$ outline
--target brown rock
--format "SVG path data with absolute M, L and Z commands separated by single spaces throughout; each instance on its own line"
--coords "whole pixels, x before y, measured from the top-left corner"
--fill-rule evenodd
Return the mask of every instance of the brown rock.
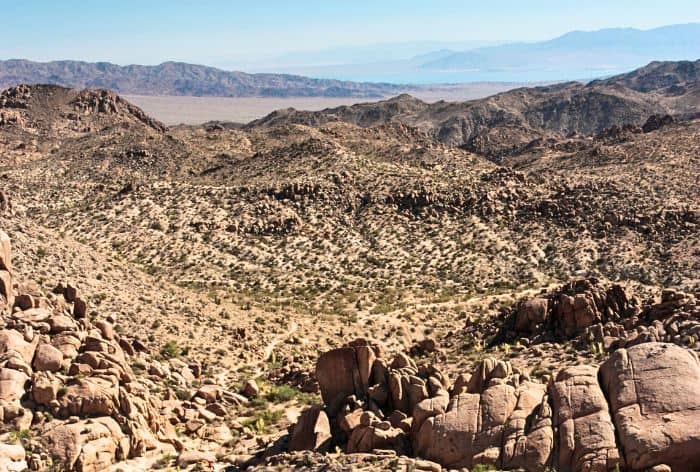
M 219 399 L 220 395 L 220 387 L 216 385 L 212 384 L 206 384 L 199 388 L 195 395 L 197 397 L 204 399 L 206 403 L 211 403 L 215 402 Z
M 6 368 L 0 368 L 0 401 L 11 403 L 18 401 L 25 393 L 25 386 L 29 378 L 25 373 L 17 370 Z
M 260 390 L 255 380 L 253 379 L 248 379 L 242 389 L 242 394 L 249 398 L 254 398 L 258 396 Z
M 78 297 L 74 299 L 73 313 L 73 317 L 77 319 L 84 318 L 87 314 L 87 302 L 83 299 Z M 114 336 L 112 331 L 111 335 L 105 335 L 105 331 L 100 327 L 98 322 L 98 328 L 102 329 L 103 335 L 106 339 L 113 339 Z
M 414 434 L 418 432 L 426 419 L 443 413 L 446 411 L 450 400 L 447 391 L 444 391 L 435 397 L 426 399 L 420 402 L 414 407 L 412 417 L 412 430 Z
M 198 451 L 194 450 L 187 450 L 180 453 L 177 463 L 178 467 L 185 468 L 192 465 L 197 464 L 203 464 L 210 465 L 216 463 L 216 457 L 215 453 L 211 452 Z
M 14 295 L 12 285 L 12 277 L 10 272 L 6 270 L 0 270 L 0 302 L 1 304 L 3 297 L 8 307 L 12 307 L 14 304 Z M 3 307 L 0 305 L 0 309 Z
M 70 416 L 110 416 L 118 413 L 120 404 L 118 379 L 115 377 L 97 376 L 93 377 L 75 379 L 73 384 L 66 385 L 64 394 L 58 397 L 59 405 L 53 415 L 60 418 L 66 418 Z
M 100 331 L 102 337 L 108 340 L 114 340 L 115 336 L 114 328 L 112 324 L 108 322 L 103 320 L 98 320 L 95 325 Z M 77 318 L 83 317 L 86 315 L 79 316 L 75 313 L 78 302 L 76 300 L 76 304 L 74 306 L 74 316 Z
M 338 419 L 338 425 L 346 434 L 350 434 L 354 429 L 360 425 L 363 412 L 362 408 L 359 408 L 349 412 L 340 415 Z
M 39 344 L 37 347 L 33 362 L 33 366 L 36 371 L 46 371 L 55 372 L 61 370 L 63 359 L 63 355 L 61 351 L 49 344 Z
M 549 463 L 554 449 L 554 433 L 552 427 L 552 414 L 546 393 L 546 385 L 532 382 L 526 382 L 519 387 L 517 403 L 505 426 L 503 433 L 503 443 L 500 467 L 507 469 L 544 470 Z
M 11 254 L 11 241 L 8 235 L 4 231 L 0 230 L 0 270 L 4 270 L 12 273 Z
M 321 390 L 321 394 L 325 404 L 334 407 L 347 396 L 354 395 L 361 397 L 366 396 L 375 356 L 370 346 L 356 346 L 336 349 L 326 352 L 319 357 L 316 367 L 316 376 Z
M 348 441 L 347 448 L 347 453 L 368 453 L 378 449 L 387 449 L 395 451 L 398 454 L 403 455 L 407 454 L 408 438 L 407 434 L 401 429 L 392 427 L 388 422 L 381 422 L 375 425 L 369 426 L 361 425 L 353 430 Z
M 1 354 L 11 351 L 17 352 L 22 358 L 26 364 L 31 364 L 34 357 L 36 346 L 36 342 L 31 343 L 26 341 L 21 333 L 15 330 L 3 329 L 5 330 L 0 330 L 0 354 Z
M 523 333 L 535 333 L 538 331 L 538 327 L 545 322 L 547 318 L 548 302 L 547 298 L 534 298 L 524 302 L 519 308 L 516 317 L 515 327 L 516 331 Z
M 69 284 L 63 290 L 63 294 L 65 299 L 68 303 L 72 303 L 76 300 L 77 296 L 77 288 Z
M 64 470 L 73 470 L 85 472 L 97 472 L 105 469 L 118 460 L 127 458 L 129 454 L 129 440 L 125 436 L 117 422 L 106 416 L 72 423 L 52 424 L 50 428 L 41 435 L 40 440 L 54 459 L 56 464 L 60 464 Z
M 495 383 L 480 393 L 462 393 L 453 398 L 445 413 L 425 417 L 439 410 L 444 403 L 439 402 L 431 412 L 428 406 L 429 400 L 425 400 L 416 407 L 414 420 L 413 437 L 414 453 L 437 462 L 448 468 L 471 467 L 478 464 L 485 464 L 498 469 L 509 469 L 542 470 L 549 464 L 554 445 L 553 431 L 551 425 L 551 413 L 546 397 L 546 385 L 525 382 L 517 388 L 505 383 Z
M 598 382 L 597 370 L 594 366 L 583 365 L 565 369 L 558 372 L 549 386 L 549 394 L 552 401 L 554 416 L 554 426 L 558 428 L 558 451 L 556 463 L 561 471 L 609 471 L 617 465 L 623 466 L 615 441 L 615 430 L 609 412 L 608 404 Z
M 628 466 L 637 470 L 664 464 L 670 466 L 674 472 L 695 471 L 700 469 L 700 365 L 696 353 L 672 344 L 658 343 L 644 343 L 625 349 L 617 350 L 601 367 L 602 382 L 607 392 L 621 444 Z
M 480 407 L 480 395 L 465 393 L 457 396 L 451 400 L 449 408 L 446 413 L 426 419 L 423 423 L 414 439 L 414 452 L 420 457 L 437 462 L 447 468 L 472 467 L 472 448 L 474 436 L 478 429 L 478 422 Z
M 14 302 L 14 306 L 17 307 L 21 310 L 28 310 L 35 307 L 36 301 L 31 295 L 27 294 L 22 294 L 17 296 L 16 295 Z
M 296 424 L 294 425 L 289 443 L 289 451 L 295 451 L 308 450 L 325 452 L 329 449 L 331 441 L 331 436 L 330 425 L 328 417 L 321 407 L 316 405 L 305 409 L 301 414 Z
M 38 372 L 33 374 L 32 379 L 32 396 L 35 402 L 40 405 L 48 406 L 56 399 L 58 391 L 62 384 L 61 381 L 51 374 L 43 372 Z

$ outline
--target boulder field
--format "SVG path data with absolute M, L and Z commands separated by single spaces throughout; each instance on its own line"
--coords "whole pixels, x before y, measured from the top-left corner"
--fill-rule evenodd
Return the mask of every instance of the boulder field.
M 316 373 L 325 405 L 306 409 L 291 430 L 289 450 L 328 451 L 337 446 L 349 453 L 375 453 L 384 449 L 430 461 L 438 468 L 457 469 L 472 468 L 480 464 L 498 469 L 535 471 L 548 470 L 568 471 L 649 470 L 700 471 L 700 363 L 695 352 L 671 343 L 647 342 L 616 350 L 600 366 L 582 365 L 564 368 L 543 381 L 532 379 L 506 362 L 487 358 L 478 363 L 473 372 L 460 375 L 451 382 L 435 366 L 418 366 L 407 356 L 400 354 L 390 360 L 383 357 L 381 349 L 364 340 L 357 340 L 345 346 L 322 354 L 318 360 Z

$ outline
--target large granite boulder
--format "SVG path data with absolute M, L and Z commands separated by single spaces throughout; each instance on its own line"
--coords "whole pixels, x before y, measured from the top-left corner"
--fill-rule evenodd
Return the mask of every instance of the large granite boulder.
M 662 464 L 670 465 L 674 472 L 695 471 L 700 470 L 700 365 L 696 353 L 673 344 L 659 343 L 645 343 L 617 351 L 600 367 L 601 378 L 609 399 L 621 447 L 629 467 L 634 470 L 640 470 Z

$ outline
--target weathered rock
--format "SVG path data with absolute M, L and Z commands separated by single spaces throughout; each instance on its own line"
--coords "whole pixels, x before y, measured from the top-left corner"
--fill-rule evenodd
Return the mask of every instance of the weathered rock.
M 670 466 L 674 472 L 700 470 L 700 364 L 695 353 L 672 344 L 658 343 L 647 343 L 616 351 L 601 367 L 601 378 L 609 398 L 622 450 L 628 466 L 636 471 L 662 464 Z
M 11 472 L 16 471 L 21 471 L 26 470 L 27 466 L 25 461 L 26 457 L 26 452 L 24 448 L 21 444 L 10 444 L 0 443 L 0 470 Z
M 197 464 L 203 464 L 208 466 L 216 462 L 216 456 L 213 452 L 209 452 L 192 450 L 187 450 L 181 452 L 178 458 L 177 463 L 178 467 L 185 468 L 192 465 Z
M 207 403 L 211 403 L 215 402 L 220 398 L 221 394 L 221 388 L 214 384 L 206 384 L 199 388 L 195 395 L 197 397 L 204 399 Z
M 324 452 L 328 450 L 332 439 L 329 418 L 320 406 L 312 406 L 303 411 L 297 421 L 292 430 L 291 436 L 288 447 L 290 451 L 310 450 Z
M 398 454 L 403 455 L 407 453 L 409 443 L 407 434 L 401 429 L 392 427 L 387 422 L 367 426 L 361 425 L 355 428 L 352 432 L 348 441 L 347 450 L 348 453 L 358 453 L 369 452 L 379 449 L 389 449 L 397 452 Z
M 103 470 L 116 461 L 128 457 L 129 453 L 129 442 L 116 421 L 108 417 L 100 417 L 92 419 L 71 423 L 51 424 L 41 436 L 41 441 L 56 462 L 68 470 L 74 470 L 80 472 L 97 472 Z
M 14 294 L 12 284 L 12 277 L 10 272 L 6 270 L 0 270 L 0 310 L 4 308 L 3 305 L 3 299 L 7 307 L 12 307 L 14 304 Z
M 66 418 L 70 416 L 110 416 L 118 413 L 120 404 L 118 379 L 114 377 L 90 377 L 82 379 L 75 379 L 72 384 L 66 385 L 64 394 L 59 396 L 58 405 L 54 412 L 55 417 Z
M 318 380 L 324 402 L 332 407 L 337 407 L 339 402 L 348 396 L 353 395 L 360 397 L 366 397 L 373 365 L 376 356 L 370 345 L 358 345 L 331 350 L 321 355 L 316 366 L 316 376 Z
M 361 424 L 361 417 L 364 412 L 361 408 L 359 408 L 352 411 L 339 415 L 338 420 L 338 424 L 341 429 L 348 435 L 356 428 Z
M 518 431 L 525 431 L 523 416 L 530 417 L 542 401 L 543 388 L 531 395 L 534 399 L 529 401 L 524 396 L 520 411 L 515 411 L 521 391 L 505 383 L 495 383 L 481 392 L 471 393 L 461 393 L 452 399 L 446 413 L 424 419 L 413 439 L 414 449 L 419 455 L 438 462 L 449 468 L 470 467 L 475 464 L 487 464 L 497 467 L 503 462 L 525 464 L 529 459 L 531 463 L 546 462 L 552 446 L 551 435 L 549 443 L 534 434 L 530 444 L 529 437 L 522 438 L 519 445 L 510 444 L 507 456 L 502 457 L 502 449 L 508 434 L 516 437 L 513 442 L 517 442 Z M 490 361 L 479 366 L 473 377 L 477 378 L 486 372 L 490 374 L 494 369 L 489 369 Z M 474 384 L 477 389 L 483 381 Z M 546 428 L 546 423 L 542 422 L 541 427 Z
M 4 270 L 12 273 L 11 254 L 11 241 L 8 235 L 4 231 L 0 230 L 0 270 Z
M 547 318 L 548 300 L 545 298 L 534 298 L 524 302 L 520 307 L 516 315 L 515 327 L 516 331 L 523 333 L 536 333 L 541 325 L 545 322 Z
M 517 469 L 521 468 L 530 471 L 543 470 L 551 461 L 551 456 L 554 450 L 554 432 L 552 428 L 552 413 L 546 393 L 546 385 L 528 382 L 518 388 L 518 396 L 517 403 L 504 428 L 500 467 L 507 469 Z
M 37 404 L 47 406 L 51 405 L 54 400 L 56 400 L 59 388 L 62 386 L 62 382 L 54 376 L 45 372 L 38 372 L 33 374 L 32 379 L 32 397 Z
M 420 457 L 435 461 L 448 468 L 472 467 L 472 447 L 475 435 L 478 429 L 478 422 L 480 410 L 480 394 L 463 393 L 453 398 L 446 413 L 426 419 L 414 439 L 414 452 Z
M 558 372 L 549 386 L 549 394 L 552 401 L 554 416 L 554 425 L 558 430 L 558 451 L 555 464 L 562 471 L 608 471 L 623 463 L 616 445 L 615 430 L 609 412 L 609 408 L 604 394 L 598 382 L 597 369 L 591 366 L 583 365 L 565 369 Z
M 0 331 L 0 354 L 12 351 L 18 353 L 27 364 L 31 364 L 33 360 L 37 342 L 27 342 L 19 331 L 5 329 Z
M 260 390 L 257 384 L 254 379 L 249 379 L 243 387 L 242 392 L 246 397 L 250 398 L 254 398 L 258 396 Z
M 34 358 L 33 365 L 34 369 L 38 371 L 48 371 L 55 372 L 61 369 L 63 360 L 63 355 L 61 351 L 49 344 L 39 344 L 37 347 Z
M 434 397 L 426 399 L 420 402 L 414 407 L 412 417 L 412 430 L 414 434 L 418 432 L 424 421 L 428 418 L 444 413 L 448 406 L 450 400 L 448 392 L 444 391 Z
M 77 325 L 75 321 L 72 317 L 64 315 L 54 315 L 49 319 L 49 323 L 51 330 L 51 334 L 54 334 L 66 331 L 75 331 L 78 329 Z
M 79 297 L 74 299 L 73 313 L 73 317 L 77 319 L 84 318 L 87 314 L 87 302 L 83 299 Z M 113 332 L 108 331 L 106 327 L 101 327 L 98 325 L 102 332 L 103 337 L 107 339 L 113 339 Z

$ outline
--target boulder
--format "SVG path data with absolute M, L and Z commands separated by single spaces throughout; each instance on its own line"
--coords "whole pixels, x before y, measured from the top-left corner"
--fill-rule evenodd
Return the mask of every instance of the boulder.
M 36 371 L 46 371 L 55 372 L 61 370 L 63 359 L 63 355 L 61 351 L 49 344 L 39 344 L 36 350 L 33 363 L 33 366 Z
M 0 331 L 0 354 L 13 351 L 20 355 L 26 364 L 31 364 L 34 357 L 36 346 L 36 342 L 27 342 L 19 331 L 13 330 L 5 329 Z
M 328 451 L 332 438 L 330 428 L 330 423 L 327 415 L 320 406 L 316 405 L 303 410 L 297 422 L 293 427 L 288 447 L 290 451 L 296 451 L 309 450 L 323 452 Z
M 7 403 L 11 403 L 18 402 L 25 393 L 25 388 L 29 378 L 29 376 L 23 372 L 5 367 L 6 368 L 0 368 L 0 402 Z
M 49 323 L 51 331 L 51 334 L 54 334 L 66 331 L 76 331 L 78 327 L 75 320 L 72 317 L 65 315 L 60 314 L 52 316 L 49 320 Z
M 350 435 L 347 446 L 347 453 L 368 453 L 378 449 L 389 449 L 395 451 L 401 455 L 407 454 L 409 441 L 407 434 L 401 429 L 393 427 L 387 421 L 367 426 L 361 425 L 355 428 Z
M 554 432 L 552 428 L 552 413 L 546 393 L 547 387 L 541 383 L 527 382 L 519 386 L 517 402 L 514 409 L 505 425 L 502 436 L 503 442 L 500 467 L 504 469 L 524 469 L 529 471 L 544 470 L 551 461 L 551 457 L 554 450 Z
M 12 277 L 10 272 L 6 270 L 0 270 L 0 303 L 2 303 L 3 297 L 8 307 L 12 307 L 14 304 L 14 296 L 12 284 Z M 2 305 L 0 305 L 0 309 L 3 309 Z
M 32 397 L 38 405 L 49 406 L 57 398 L 58 390 L 62 386 L 62 382 L 52 374 L 44 372 L 35 372 L 32 377 Z
M 444 467 L 454 469 L 466 467 L 472 467 L 472 449 L 475 433 L 477 432 L 480 407 L 480 394 L 462 393 L 452 399 L 446 413 L 426 419 L 413 439 L 414 453 L 420 457 L 440 463 Z
M 0 270 L 4 270 L 12 273 L 11 256 L 11 241 L 8 235 L 4 231 L 0 230 Z
M 85 318 L 87 314 L 87 302 L 82 298 L 78 297 L 74 299 L 73 313 L 73 317 L 77 319 Z M 114 335 L 109 330 L 111 326 L 109 328 L 97 326 L 101 329 L 103 336 L 107 339 L 112 339 Z
M 58 405 L 54 412 L 55 416 L 59 418 L 67 418 L 71 416 L 111 416 L 119 413 L 119 386 L 118 379 L 113 376 L 94 376 L 87 378 L 75 378 L 71 384 L 66 385 L 64 393 L 58 397 Z
M 672 344 L 660 343 L 644 343 L 625 349 L 619 349 L 600 367 L 602 382 L 610 400 L 610 407 L 616 424 L 621 445 L 628 466 L 636 471 L 666 463 L 675 472 L 693 471 L 700 470 L 700 365 L 696 353 Z
M 54 460 L 55 464 L 59 464 L 66 470 L 73 470 L 79 472 L 97 472 L 105 469 L 116 461 L 127 458 L 129 454 L 129 442 L 116 421 L 108 417 L 99 417 L 70 423 L 51 423 L 41 436 L 40 440 Z
M 337 407 L 342 400 L 351 395 L 363 398 L 367 395 L 367 390 L 370 384 L 370 376 L 376 356 L 370 345 L 357 345 L 331 350 L 321 355 L 317 361 L 316 370 L 316 375 L 324 402 L 332 408 Z
M 244 385 L 242 390 L 242 394 L 248 398 L 254 398 L 258 396 L 260 390 L 255 380 L 250 378 Z
M 178 458 L 177 463 L 178 467 L 183 468 L 197 464 L 207 465 L 208 466 L 216 462 L 216 457 L 215 453 L 211 452 L 200 451 L 192 450 L 187 450 L 181 452 Z
M 9 472 L 16 471 L 22 471 L 27 470 L 27 465 L 25 461 L 26 457 L 26 453 L 24 447 L 20 444 L 10 444 L 0 443 L 0 470 Z
M 13 314 L 13 318 L 17 319 L 34 326 L 40 323 L 48 322 L 52 315 L 50 311 L 44 308 L 35 308 L 31 307 L 22 311 L 16 312 Z M 16 303 L 20 301 L 20 297 L 16 297 Z
M 564 369 L 558 372 L 548 388 L 554 411 L 554 425 L 558 432 L 558 452 L 554 462 L 561 472 L 573 471 L 607 471 L 623 465 L 616 443 L 615 432 L 606 398 L 598 382 L 597 370 L 594 366 L 582 365 Z
M 205 384 L 199 388 L 195 395 L 195 396 L 203 399 L 207 403 L 214 403 L 220 398 L 221 394 L 221 388 L 214 384 Z
M 523 333 L 535 333 L 538 331 L 538 327 L 544 323 L 547 318 L 548 300 L 545 298 L 534 298 L 524 302 L 519 308 L 516 314 L 515 327 L 516 331 Z

